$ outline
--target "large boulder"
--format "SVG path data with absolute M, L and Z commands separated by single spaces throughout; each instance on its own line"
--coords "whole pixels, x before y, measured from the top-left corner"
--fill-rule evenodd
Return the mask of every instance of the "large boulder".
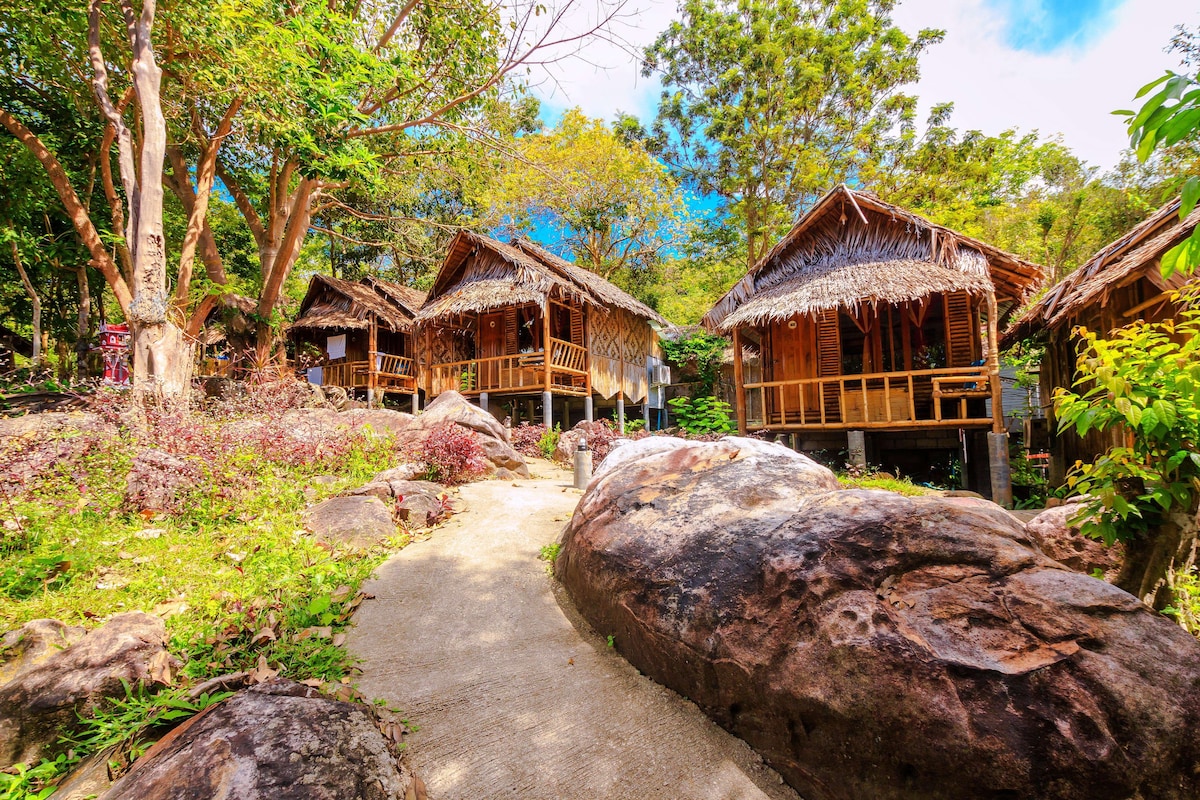
M 968 498 L 907 497 L 880 491 L 839 490 L 828 471 L 780 446 L 731 438 L 713 444 L 637 442 L 621 447 L 597 473 L 566 531 L 555 570 L 584 617 L 640 670 L 697 702 L 711 717 L 755 747 L 806 799 L 948 800 L 952 798 L 1127 798 L 1183 800 L 1200 796 L 1200 644 L 1176 625 L 1109 584 L 1067 569 L 1038 551 L 1020 524 L 995 504 Z
M 304 512 L 304 526 L 320 540 L 345 544 L 358 549 L 367 549 L 380 544 L 395 534 L 396 530 L 392 511 L 379 497 L 371 495 L 331 497 Z
M 509 443 L 506 429 L 496 418 L 469 402 L 459 392 L 447 391 L 438 395 L 421 414 L 414 418 L 411 426 L 399 434 L 398 441 L 412 453 L 417 453 L 433 430 L 448 423 L 458 425 L 470 432 L 473 439 L 482 449 L 496 477 L 529 477 L 529 470 L 522 456 Z
M 78 723 L 78 715 L 90 712 L 102 698 L 124 696 L 125 685 L 169 683 L 175 663 L 167 651 L 165 628 L 162 619 L 138 611 L 113 616 L 105 625 L 84 635 L 82 630 L 49 620 L 37 620 L 5 635 L 0 643 L 0 658 L 5 662 L 0 674 L 4 681 L 0 686 L 0 769 L 17 762 L 36 763 L 63 731 Z
M 1078 527 L 1071 524 L 1071 520 L 1078 515 L 1081 509 L 1081 502 L 1077 500 L 1060 506 L 1046 509 L 1025 524 L 1027 532 L 1045 554 L 1075 571 L 1093 575 L 1099 572 L 1107 580 L 1113 580 L 1119 572 L 1124 556 L 1124 548 L 1120 542 L 1108 547 L 1100 541 L 1083 535 Z
M 592 422 L 581 421 L 572 428 L 561 433 L 553 455 L 553 460 L 566 465 L 573 464 L 574 454 L 582 441 L 586 441 L 590 450 L 592 450 L 594 463 L 599 464 L 607 454 L 609 444 L 617 435 L 610 426 L 603 421 L 597 420 Z M 596 452 L 599 445 L 604 452 Z
M 413 784 L 413 776 L 400 761 L 394 741 L 384 737 L 366 706 L 333 700 L 304 685 L 277 679 L 244 691 L 193 718 L 156 744 L 104 796 L 104 800 L 171 800 L 223 798 L 242 800 L 404 800 Z

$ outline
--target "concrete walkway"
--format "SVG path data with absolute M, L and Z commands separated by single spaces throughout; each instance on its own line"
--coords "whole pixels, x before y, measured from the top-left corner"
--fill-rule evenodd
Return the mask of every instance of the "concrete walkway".
M 376 597 L 360 606 L 349 641 L 351 652 L 364 659 L 361 691 L 401 709 L 418 731 L 408 739 L 411 764 L 426 783 L 431 800 L 482 800 L 486 798 L 565 800 L 645 799 L 748 800 L 798 798 L 744 743 L 721 730 L 688 701 L 642 676 L 580 621 L 537 557 L 540 547 L 557 540 L 579 497 L 566 472 L 554 472 L 529 481 L 476 483 L 460 490 L 467 509 L 426 540 L 412 544 L 384 565 L 365 589 Z

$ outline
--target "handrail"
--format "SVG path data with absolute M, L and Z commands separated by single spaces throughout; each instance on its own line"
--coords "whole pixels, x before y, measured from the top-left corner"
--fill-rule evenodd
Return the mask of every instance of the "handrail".
M 979 388 L 979 384 L 990 386 L 994 378 L 986 367 L 973 366 L 844 375 L 746 383 L 741 387 L 744 392 L 748 429 L 781 428 L 857 428 L 934 425 L 982 425 L 993 422 L 992 417 L 971 417 L 967 400 L 985 397 L 989 392 Z M 942 399 L 956 400 L 955 416 L 943 417 Z M 961 384 L 962 390 L 941 389 L 943 384 Z
M 434 395 L 450 389 L 471 395 L 480 392 L 531 391 L 546 387 L 546 371 L 547 355 L 545 351 L 532 352 L 437 363 L 429 365 L 430 389 Z M 572 393 L 583 393 L 572 378 L 586 376 L 586 348 L 563 340 L 550 339 L 550 356 L 551 388 Z

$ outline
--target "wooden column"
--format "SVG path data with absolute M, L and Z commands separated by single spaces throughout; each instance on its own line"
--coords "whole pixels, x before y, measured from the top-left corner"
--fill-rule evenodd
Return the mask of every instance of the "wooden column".
M 423 331 L 424 337 L 424 349 L 425 353 L 424 357 L 427 363 L 424 376 L 425 380 L 426 402 L 428 403 L 432 398 L 432 379 L 433 369 L 431 337 L 431 324 L 426 324 Z
M 740 327 L 735 327 L 732 335 L 734 354 L 733 366 L 734 370 L 736 416 L 739 435 L 745 435 L 747 431 L 747 418 L 746 401 L 743 387 L 744 383 L 742 355 L 743 351 Z
M 993 432 L 1002 433 L 1006 431 L 1003 412 L 998 345 L 998 305 L 993 292 L 988 292 L 986 296 L 988 318 L 987 322 L 988 350 L 987 364 L 992 401 L 993 419 Z
M 543 342 L 544 364 L 544 392 L 548 394 L 552 392 L 551 369 L 552 348 L 551 343 L 550 301 L 548 296 L 542 308 L 543 314 Z
M 368 407 L 373 407 L 378 378 L 377 363 L 377 319 L 372 315 L 369 322 L 368 337 L 368 386 L 367 390 L 368 400 Z

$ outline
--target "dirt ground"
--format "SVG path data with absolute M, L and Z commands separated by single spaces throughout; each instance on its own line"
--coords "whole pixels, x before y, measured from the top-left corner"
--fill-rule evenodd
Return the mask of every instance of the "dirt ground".
M 537 556 L 541 547 L 557 540 L 581 494 L 570 487 L 570 474 L 542 462 L 534 465 L 534 480 L 481 482 L 461 488 L 465 510 L 427 539 L 411 545 L 385 564 L 365 589 L 376 597 L 360 606 L 348 644 L 353 653 L 364 659 L 360 690 L 400 709 L 418 731 L 408 738 L 410 761 L 434 800 L 517 798 L 524 800 L 634 800 L 656 798 L 735 800 L 799 798 L 746 744 L 717 727 L 691 703 L 640 674 L 580 620 Z

